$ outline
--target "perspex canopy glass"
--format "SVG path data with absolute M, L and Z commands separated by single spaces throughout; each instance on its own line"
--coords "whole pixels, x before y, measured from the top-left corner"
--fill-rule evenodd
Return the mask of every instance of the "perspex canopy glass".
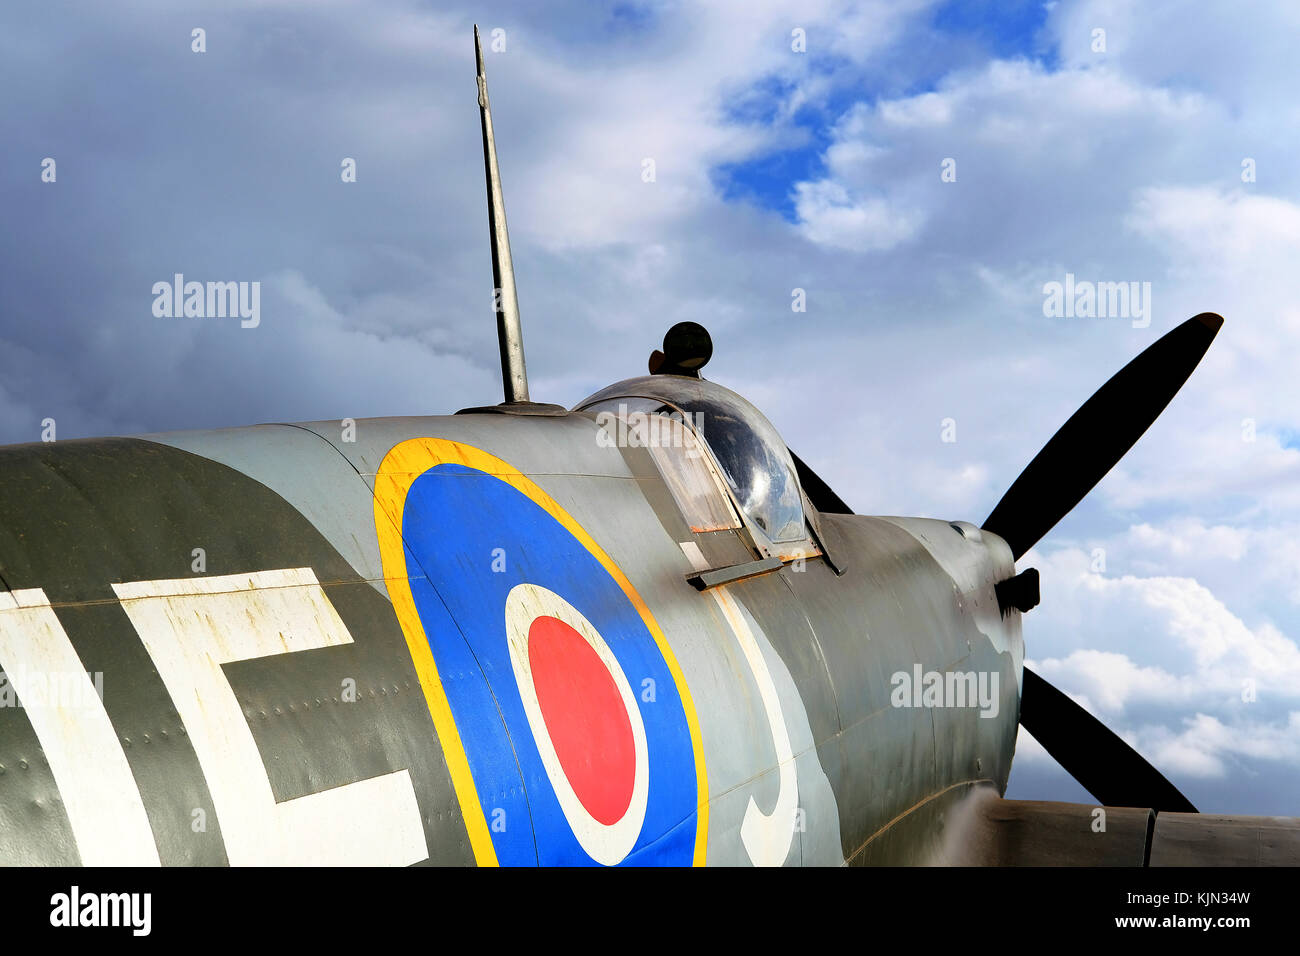
M 776 429 L 753 405 L 730 390 L 701 378 L 673 375 L 653 375 L 626 380 L 601 390 L 575 406 L 580 411 L 616 410 L 619 400 L 650 399 L 663 404 L 654 410 L 668 416 L 680 410 L 710 450 L 746 517 L 774 543 L 803 540 L 806 536 L 801 494 L 790 454 Z

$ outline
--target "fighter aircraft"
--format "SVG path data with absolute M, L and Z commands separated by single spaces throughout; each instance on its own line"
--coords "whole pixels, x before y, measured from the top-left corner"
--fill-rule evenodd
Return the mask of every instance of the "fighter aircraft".
M 698 324 L 673 326 L 641 375 L 610 385 L 571 408 L 531 402 L 486 78 L 474 33 L 505 401 L 444 416 L 315 422 L 20 445 L 0 449 L 0 862 L 21 865 L 802 865 L 968 863 L 1142 864 L 1296 862 L 1297 821 L 1201 816 L 1167 779 L 1072 700 L 1023 666 L 1022 618 L 1038 603 L 1038 572 L 1015 564 L 1107 473 L 1171 400 L 1221 328 L 1220 316 L 1204 312 L 1169 332 L 1102 387 L 1035 457 L 983 523 L 858 515 L 787 447 L 768 419 L 742 396 L 701 376 L 714 345 Z M 1002 800 L 1021 723 L 1098 799 L 1096 806 Z

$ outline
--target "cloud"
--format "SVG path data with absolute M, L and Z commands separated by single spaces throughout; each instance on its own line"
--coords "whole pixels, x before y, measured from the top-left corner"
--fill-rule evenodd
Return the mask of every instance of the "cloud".
M 814 183 L 798 183 L 796 207 L 803 235 L 816 244 L 859 252 L 867 252 L 889 249 L 912 238 L 920 228 L 922 218 L 918 212 L 893 207 L 886 199 L 870 197 L 853 201 L 839 183 L 825 180 Z
M 1085 709 L 1094 710 L 1090 702 L 1095 701 L 1099 712 L 1120 711 L 1130 699 L 1156 700 L 1165 704 L 1172 701 L 1183 702 L 1195 699 L 1200 690 L 1189 681 L 1177 678 L 1158 667 L 1139 667 L 1124 654 L 1091 650 L 1076 650 L 1064 659 L 1051 659 L 1038 663 L 1036 669 L 1054 682 L 1060 682 L 1063 677 L 1068 678 L 1071 687 L 1080 688 L 1076 701 L 1085 705 Z
M 1249 532 L 1245 529 L 1223 525 L 1207 526 L 1196 518 L 1184 517 L 1172 521 L 1160 528 L 1144 522 L 1129 529 L 1128 537 L 1138 547 L 1166 552 L 1181 558 L 1193 554 L 1209 559 L 1223 559 L 1237 562 L 1247 553 Z
M 1270 620 L 1249 625 L 1194 578 L 1114 573 L 1129 560 L 1124 547 L 1165 551 L 1176 561 L 1244 564 L 1253 551 L 1248 535 L 1180 520 L 1164 528 L 1136 525 L 1112 547 L 1090 552 L 1070 547 L 1031 551 L 1028 560 L 1042 569 L 1044 601 L 1026 620 L 1027 663 L 1127 741 L 1196 802 L 1234 812 L 1282 812 L 1285 789 L 1271 792 L 1258 781 L 1288 772 L 1300 747 L 1300 645 Z M 1047 785 L 1041 773 L 1048 754 L 1022 734 L 1016 762 L 1029 765 L 1017 774 L 1030 787 Z M 1097 553 L 1104 554 L 1107 571 L 1096 572 Z
M 1198 713 L 1177 733 L 1161 731 L 1154 734 L 1151 743 L 1154 759 L 1172 772 L 1197 777 L 1224 777 L 1240 758 L 1252 758 L 1257 761 L 1295 763 L 1300 757 L 1300 711 L 1292 711 L 1283 724 L 1247 722 L 1229 726 L 1214 717 Z

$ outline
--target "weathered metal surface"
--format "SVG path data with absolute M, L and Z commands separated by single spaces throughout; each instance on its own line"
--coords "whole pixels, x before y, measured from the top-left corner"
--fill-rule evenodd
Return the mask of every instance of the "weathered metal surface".
M 228 863 L 226 828 L 248 824 L 240 812 L 222 812 L 214 798 L 218 779 L 229 793 L 267 785 L 279 802 L 405 770 L 411 776 L 431 862 L 469 863 L 468 845 L 427 709 L 415 687 L 415 672 L 390 606 L 295 508 L 259 482 L 214 461 L 152 442 L 108 439 L 0 448 L 0 557 L 5 579 L 15 590 L 37 588 L 50 598 L 59 625 L 88 673 L 102 675 L 103 703 L 147 815 L 160 862 L 166 865 Z M 261 778 L 230 777 L 230 742 L 217 744 L 218 761 L 201 762 L 177 696 L 115 592 L 115 586 L 175 579 L 201 581 L 224 575 L 308 567 L 353 643 L 230 663 L 223 670 L 239 715 L 257 746 Z M 0 835 L 7 863 L 53 863 L 80 860 L 72 824 L 60 808 L 61 784 L 47 771 L 26 709 L 0 706 Z M 231 635 L 267 635 L 254 605 L 226 620 Z M 8 613 L 0 612 L 8 644 L 30 654 Z M 201 708 L 232 707 L 231 701 L 200 694 L 193 704 Z M 193 572 L 192 548 L 205 549 L 206 571 Z M 32 666 L 27 659 L 0 659 L 6 673 Z M 309 615 L 295 625 L 308 635 L 319 631 Z M 358 821 L 338 818 L 336 825 L 347 829 Z M 344 704 L 350 680 L 356 699 Z M 321 458 L 337 457 L 320 442 Z
M 483 414 L 450 416 L 361 419 L 350 434 L 339 421 L 308 422 L 298 426 L 313 431 L 334 446 L 373 488 L 373 478 L 390 450 L 409 438 L 424 436 L 437 437 L 493 449 L 507 458 L 515 469 L 534 477 L 549 475 L 591 475 L 626 479 L 632 476 L 617 449 L 602 447 L 598 439 L 599 429 L 593 420 L 577 414 L 559 418 Z
M 754 561 L 702 571 L 687 577 L 688 582 L 699 591 L 703 591 L 777 570 L 784 566 L 778 558 L 767 558 Z
M 831 604 L 852 620 L 866 607 L 859 580 L 822 595 L 794 585 L 830 572 L 814 558 L 806 571 L 727 584 L 725 604 L 691 589 L 684 577 L 696 568 L 681 545 L 689 542 L 734 562 L 741 544 L 721 534 L 695 535 L 665 514 L 666 488 L 650 472 L 632 473 L 621 450 L 599 447 L 590 420 L 545 420 L 546 435 L 499 416 L 453 418 L 358 422 L 355 442 L 344 441 L 342 429 L 257 429 L 159 438 L 239 465 L 279 491 L 219 463 L 148 442 L 104 441 L 8 450 L 18 467 L 5 468 L 6 502 L 41 500 L 40 513 L 66 515 L 64 536 L 35 533 L 42 519 L 5 513 L 5 577 L 22 587 L 40 580 L 92 663 L 102 664 L 111 688 L 123 680 L 149 689 L 114 701 L 107 709 L 138 781 L 163 862 L 220 862 L 229 858 L 219 810 L 173 700 L 180 690 L 158 678 L 147 639 L 117 601 L 114 584 L 310 567 L 352 635 L 352 644 L 237 661 L 225 665 L 277 798 L 290 800 L 418 765 L 411 748 L 442 764 L 442 751 L 429 719 L 381 727 L 366 719 L 369 694 L 416 702 L 409 653 L 399 667 L 393 640 L 401 625 L 391 609 L 348 619 L 348 605 L 384 600 L 365 583 L 377 578 L 373 527 L 364 527 L 356 487 L 374 487 L 382 458 L 409 436 L 440 432 L 530 463 L 538 487 L 600 543 L 655 616 L 696 710 L 698 750 L 710 806 L 704 831 L 693 840 L 700 859 L 739 864 L 778 853 L 761 834 L 794 797 L 797 812 L 781 862 L 834 863 L 846 856 L 842 831 L 871 831 L 879 812 L 894 807 L 871 788 L 835 795 L 823 764 L 867 766 L 876 754 L 841 738 L 840 701 L 810 620 L 824 620 Z M 906 726 L 908 759 L 885 779 L 921 781 L 901 788 L 908 798 L 934 781 L 933 720 L 927 712 L 890 710 L 886 735 Z M 449 779 L 441 776 L 439 809 L 424 815 L 429 858 L 462 861 L 471 841 Z M 506 801 L 541 783 L 521 778 L 514 758 L 476 771 L 477 789 Z M 327 706 L 341 671 L 311 664 L 344 654 L 352 654 L 362 702 L 355 707 Z M 161 725 L 159 710 L 167 714 L 175 757 L 161 763 L 140 747 L 141 726 Z M 473 607 L 473 570 L 459 565 L 437 580 L 453 606 L 459 588 Z M 838 667 L 847 681 L 874 649 L 854 635 L 858 648 L 841 645 Z M 79 494 L 73 508 L 47 487 L 51 472 L 70 477 Z M 205 833 L 190 836 L 183 825 L 193 810 L 214 808 Z M 864 688 L 844 687 L 843 700 L 880 697 L 887 685 L 878 680 Z M 32 739 L 17 710 L 9 712 L 10 740 Z M 409 770 L 422 803 L 430 801 L 428 771 Z M 192 547 L 205 547 L 208 564 L 201 574 L 189 568 Z M 134 562 L 104 560 L 105 549 L 148 557 Z M 344 561 L 317 525 L 349 549 L 354 564 Z M 468 522 L 462 518 L 444 532 L 463 542 Z M 398 459 L 396 471 L 414 479 L 422 469 Z M 511 560 L 553 560 L 519 547 Z M 276 462 L 271 446 L 278 439 L 288 463 Z M 111 633 L 117 653 L 94 644 Z M 475 480 L 496 482 L 503 465 Z M 561 567 L 559 590 L 575 586 Z M 20 858 L 32 858 L 37 848 L 15 849 Z M 480 662 L 500 674 L 503 660 Z M 487 514 L 483 534 L 492 537 L 492 515 Z M 213 619 L 234 627 L 227 610 Z M 39 857 L 59 846 L 46 841 Z M 863 673 L 883 674 L 877 662 Z
M 975 623 L 975 594 L 963 590 L 918 537 L 887 519 L 823 514 L 822 522 L 855 557 L 845 575 L 838 577 L 822 563 L 810 562 L 805 573 L 784 576 L 809 614 L 834 685 L 841 731 L 820 745 L 839 800 L 858 806 L 858 813 L 843 820 L 845 856 L 850 858 L 888 823 L 956 784 L 987 779 L 1004 788 L 1014 741 L 1016 675 L 1010 654 L 999 654 Z M 895 674 L 913 675 L 918 667 L 922 673 L 959 671 L 999 676 L 996 716 L 984 717 L 972 707 L 894 707 Z M 984 546 L 966 543 L 942 522 L 934 522 L 976 556 Z
M 979 783 L 962 782 L 928 795 L 891 818 L 881 822 L 866 842 L 856 849 L 846 861 L 847 865 L 855 867 L 882 866 L 922 866 L 943 864 L 943 847 L 953 833 L 949 828 L 949 820 L 958 816 L 971 794 L 979 789 Z
M 1157 815 L 1150 857 L 1150 866 L 1295 866 L 1300 858 L 1300 818 L 1167 813 Z
M 474 29 L 478 95 L 481 121 L 494 285 L 494 307 L 496 312 L 505 402 L 510 403 L 528 403 L 529 396 L 519 311 L 502 188 L 481 45 L 477 25 Z
M 150 440 L 204 456 L 248 475 L 284 498 L 320 532 L 358 574 L 383 593 L 382 569 L 375 534 L 366 533 L 373 509 L 373 491 L 339 449 L 314 432 L 295 425 L 270 424 L 240 428 L 161 433 L 148 436 Z M 347 426 L 339 422 L 337 431 L 341 438 Z
M 0 593 L 0 669 L 76 658 L 83 684 L 103 675 L 102 724 L 59 710 L 0 709 L 0 860 L 19 864 L 147 858 L 168 864 L 291 862 L 853 864 L 942 862 L 945 835 L 971 789 L 1004 789 L 1015 741 L 1021 649 L 1018 612 L 999 614 L 993 585 L 1009 571 L 1007 547 L 995 536 L 938 522 L 825 513 L 818 521 L 831 548 L 852 558 L 842 576 L 818 556 L 699 593 L 688 575 L 754 560 L 752 545 L 734 531 L 693 532 L 645 449 L 603 445 L 590 418 L 467 416 L 359 421 L 352 436 L 335 423 L 0 448 L 0 575 L 11 591 Z M 579 710 L 558 715 L 528 628 L 550 616 L 587 642 L 568 648 L 597 683 L 560 684 L 570 702 L 598 698 L 602 680 L 628 718 L 624 747 Z M 982 704 L 924 706 L 896 697 L 899 676 L 932 671 L 997 677 Z M 1000 862 L 1023 860 L 1034 833 L 1066 853 L 1058 827 L 1024 815 L 1002 820 L 991 853 Z M 140 806 L 147 826 L 94 837 L 83 795 Z M 113 767 L 96 779 L 68 770 L 98 725 L 112 727 Z M 597 810 L 623 765 L 628 786 L 597 820 L 576 795 L 586 761 Z M 339 840 L 294 837 L 336 831 Z M 1280 829 L 1278 854 L 1293 853 Z
M 943 827 L 945 835 L 930 862 L 935 865 L 976 866 L 1144 866 L 1156 815 L 1151 809 L 1111 807 L 1059 802 L 1002 800 L 990 786 L 974 789 L 947 814 Z

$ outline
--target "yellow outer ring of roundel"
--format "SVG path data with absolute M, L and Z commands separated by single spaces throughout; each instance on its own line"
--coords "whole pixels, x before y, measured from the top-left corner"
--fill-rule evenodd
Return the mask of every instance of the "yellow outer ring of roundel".
M 565 510 L 529 478 L 500 459 L 472 446 L 446 439 L 418 438 L 401 442 L 388 451 L 374 479 L 374 515 L 385 583 L 407 642 L 442 747 L 477 864 L 495 866 L 498 861 L 461 739 L 410 589 L 406 564 L 406 551 L 401 533 L 405 500 L 412 483 L 432 467 L 446 462 L 463 465 L 496 477 L 531 499 L 569 531 L 603 566 L 628 597 L 654 639 L 675 682 L 690 731 L 697 779 L 697 825 L 693 865 L 705 865 L 709 800 L 704 754 L 697 712 L 681 669 L 666 639 L 646 604 L 614 561 Z

